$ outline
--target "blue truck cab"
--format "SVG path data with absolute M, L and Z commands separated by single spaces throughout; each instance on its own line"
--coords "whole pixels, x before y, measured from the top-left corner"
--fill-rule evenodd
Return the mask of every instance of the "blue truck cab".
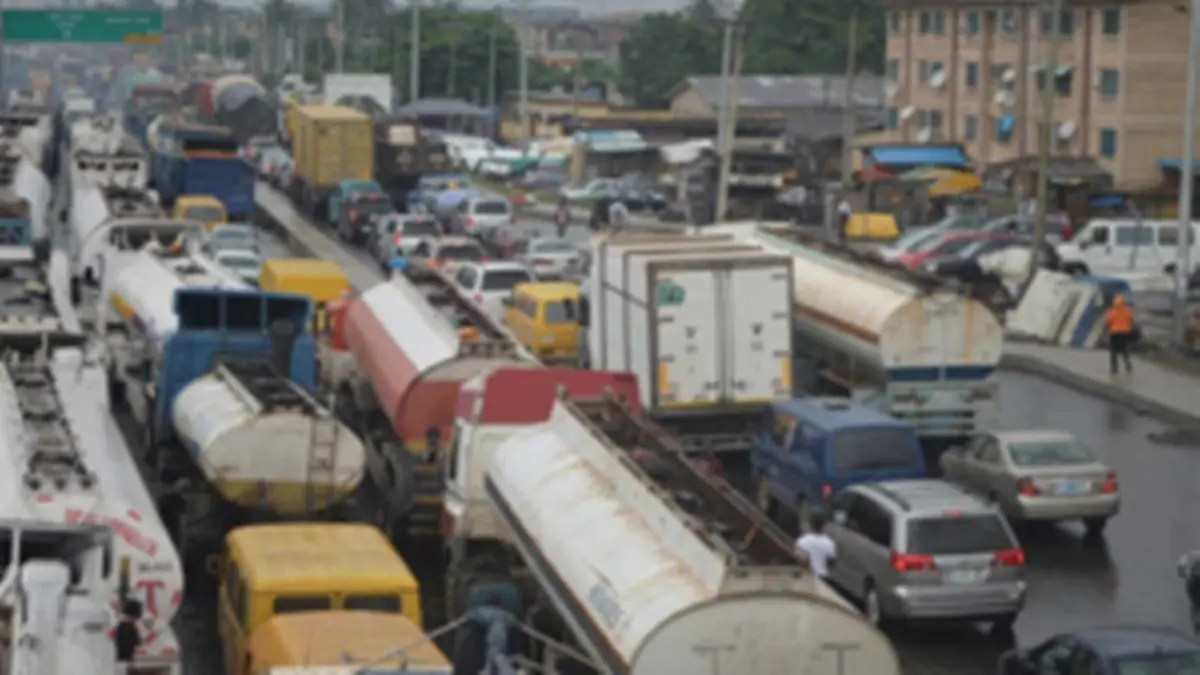
M 789 514 L 805 522 L 810 511 L 827 509 L 831 498 L 846 487 L 861 483 L 926 476 L 926 463 L 915 427 L 888 416 L 870 407 L 843 398 L 806 398 L 773 404 L 760 434 L 751 450 L 752 472 L 757 485 L 757 500 L 760 507 L 773 518 Z
M 369 230 L 374 227 L 372 217 L 385 215 L 394 211 L 391 198 L 376 181 L 348 179 L 339 182 L 337 187 L 330 196 L 328 212 L 330 222 L 341 239 L 358 244 L 365 243 Z
M 211 195 L 223 203 L 230 221 L 248 220 L 254 208 L 255 169 L 240 156 L 238 142 L 227 128 L 200 124 L 176 118 L 169 118 L 159 123 L 149 144 L 152 150 L 151 184 L 160 196 L 164 207 L 170 208 L 178 197 L 185 195 Z

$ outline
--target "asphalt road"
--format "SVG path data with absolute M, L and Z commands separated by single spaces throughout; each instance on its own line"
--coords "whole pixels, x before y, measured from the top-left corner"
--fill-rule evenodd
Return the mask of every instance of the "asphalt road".
M 1123 499 L 1122 512 L 1110 522 L 1104 543 L 1084 541 L 1081 527 L 1074 525 L 1017 528 L 1028 557 L 1029 601 L 1015 628 L 1017 644 L 1031 645 L 1061 631 L 1103 624 L 1151 623 L 1189 630 L 1187 602 L 1174 570 L 1178 555 L 1200 545 L 1200 521 L 1192 513 L 1199 487 L 1194 477 L 1200 473 L 1200 448 L 1164 446 L 1148 439 L 1167 427 L 1123 409 L 1033 376 L 1005 373 L 999 377 L 1003 428 L 1065 428 L 1073 432 L 1118 472 Z M 892 634 L 908 675 L 993 675 L 999 653 L 1010 646 L 972 627 L 958 629 L 897 629 Z M 554 232 L 550 219 L 525 215 L 516 226 L 522 231 Z M 590 233 L 578 224 L 567 233 L 570 239 L 585 243 Z M 364 254 L 342 250 L 339 257 L 349 255 L 376 270 Z M 283 246 L 277 241 L 267 246 Z
M 1200 448 L 1162 446 L 1147 437 L 1167 427 L 1118 406 L 1114 406 L 1033 376 L 1008 373 L 1001 376 L 1002 427 L 1007 428 L 1066 428 L 1074 433 L 1117 471 L 1123 500 L 1121 513 L 1110 522 L 1104 543 L 1084 542 L 1080 526 L 1022 527 L 1017 530 L 1028 555 L 1029 602 L 1016 627 L 1016 639 L 1022 645 L 1033 644 L 1059 632 L 1103 624 L 1142 623 L 1171 626 L 1190 632 L 1188 610 L 1181 583 L 1174 574 L 1178 555 L 1200 545 L 1200 521 L 1194 517 L 1195 498 L 1200 491 L 1195 478 L 1200 469 Z M 996 657 L 1005 645 L 970 629 L 958 630 L 906 630 L 893 633 L 909 675 L 994 675 Z

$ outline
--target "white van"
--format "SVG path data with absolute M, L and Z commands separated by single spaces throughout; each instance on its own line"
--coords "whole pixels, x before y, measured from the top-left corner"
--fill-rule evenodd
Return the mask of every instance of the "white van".
M 1171 273 L 1174 269 L 1178 239 L 1178 220 L 1095 219 L 1091 221 L 1069 241 L 1057 247 L 1064 271 L 1074 274 L 1117 274 L 1134 271 L 1139 272 Z M 1191 264 L 1193 272 L 1200 264 L 1200 249 L 1196 246 L 1200 222 L 1193 221 L 1191 225 Z

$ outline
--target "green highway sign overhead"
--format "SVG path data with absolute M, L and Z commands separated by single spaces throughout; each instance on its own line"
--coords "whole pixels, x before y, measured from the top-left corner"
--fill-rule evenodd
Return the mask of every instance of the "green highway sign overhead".
M 161 11 L 121 10 L 32 10 L 20 9 L 0 11 L 0 34 L 5 42 L 30 43 L 92 43 L 161 44 L 163 37 L 163 15 Z

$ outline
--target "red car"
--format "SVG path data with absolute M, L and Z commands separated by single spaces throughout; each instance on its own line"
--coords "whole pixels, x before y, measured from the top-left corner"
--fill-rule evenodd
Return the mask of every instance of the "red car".
M 938 237 L 933 238 L 916 249 L 907 252 L 899 256 L 896 261 L 910 269 L 917 269 L 926 261 L 932 258 L 951 255 L 975 242 L 997 237 L 996 233 L 972 231 L 948 231 Z

